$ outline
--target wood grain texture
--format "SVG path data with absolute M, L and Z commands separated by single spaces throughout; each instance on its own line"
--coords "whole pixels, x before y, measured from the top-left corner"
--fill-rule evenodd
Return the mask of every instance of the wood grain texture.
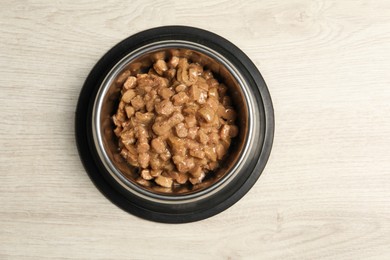
M 315 1 L 303 0 L 281 1 L 112 1 L 9 1 L 2 1 L 0 12 L 0 203 L 0 259 L 338 259 L 390 259 L 390 2 L 385 0 L 371 1 Z M 74 114 L 79 91 L 91 68 L 106 51 L 120 40 L 144 29 L 169 24 L 192 25 L 213 31 L 228 39 L 243 49 L 259 68 L 268 84 L 274 102 L 276 121 L 275 142 L 270 160 L 261 178 L 246 196 L 231 208 L 212 218 L 191 224 L 167 225 L 146 221 L 123 212 L 102 196 L 89 179 L 80 162 L 74 140 Z

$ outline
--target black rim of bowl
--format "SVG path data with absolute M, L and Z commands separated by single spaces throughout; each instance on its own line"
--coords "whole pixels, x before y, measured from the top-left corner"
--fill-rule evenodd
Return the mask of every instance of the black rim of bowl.
M 274 113 L 271 98 L 266 85 L 259 71 L 250 59 L 237 47 L 222 37 L 208 31 L 196 28 L 184 26 L 164 26 L 143 31 L 127 38 L 113 47 L 96 64 L 88 76 L 80 93 L 76 111 L 75 127 L 77 147 L 84 167 L 97 188 L 113 203 L 127 212 L 142 218 L 154 221 L 168 223 L 183 223 L 201 220 L 217 214 L 230 207 L 245 195 L 256 182 L 265 167 L 271 151 L 274 133 Z M 92 138 L 92 126 L 91 117 L 94 101 L 100 85 L 112 67 L 130 52 L 146 44 L 158 41 L 174 39 L 194 42 L 214 49 L 234 64 L 251 83 L 251 88 L 259 94 L 263 122 L 262 126 L 263 136 L 258 157 L 252 168 L 251 172 L 246 174 L 247 178 L 239 183 L 236 187 L 230 187 L 223 196 L 216 197 L 201 207 L 194 205 L 188 210 L 180 206 L 167 209 L 162 205 L 154 205 L 133 196 L 127 192 L 110 177 L 97 154 Z

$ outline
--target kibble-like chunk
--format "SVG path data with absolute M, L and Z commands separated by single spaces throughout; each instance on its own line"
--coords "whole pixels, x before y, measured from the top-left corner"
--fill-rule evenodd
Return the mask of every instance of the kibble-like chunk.
M 208 147 L 204 147 L 204 150 L 206 158 L 214 162 L 217 161 L 217 155 L 215 149 L 216 148 Z
M 167 187 L 168 188 L 172 186 L 173 180 L 169 177 L 165 177 L 161 175 L 159 175 L 155 180 L 156 183 L 163 187 Z
M 188 180 L 188 174 L 186 173 L 178 173 L 178 177 L 176 178 L 176 182 L 180 184 L 185 184 Z
M 175 125 L 183 121 L 184 120 L 184 116 L 180 113 L 176 112 L 169 118 L 169 121 L 170 125 L 174 126 Z
M 180 61 L 179 57 L 175 56 L 173 56 L 168 63 L 169 68 L 173 69 L 176 68 L 179 63 L 179 59 Z
M 130 103 L 131 100 L 136 96 L 136 92 L 134 90 L 130 89 L 128 90 L 123 94 L 122 99 L 125 103 Z
M 180 92 L 186 90 L 187 88 L 187 86 L 183 84 L 179 84 L 179 85 L 175 87 L 176 92 Z
M 198 131 L 198 141 L 203 144 L 206 144 L 209 140 L 209 138 L 205 131 L 202 129 Z
M 136 111 L 141 110 L 145 105 L 145 103 L 142 97 L 138 95 L 139 96 L 134 97 L 131 101 L 131 104 Z
M 171 158 L 171 152 L 167 149 L 162 153 L 160 154 L 160 158 L 165 162 L 169 161 Z
M 154 113 L 147 112 L 147 113 L 136 112 L 135 115 L 135 117 L 138 121 L 139 122 L 143 124 L 147 124 L 151 122 L 152 121 L 154 117 Z
M 164 163 L 155 153 L 152 158 L 150 160 L 150 168 L 153 170 L 158 170 L 162 168 L 164 164 Z
M 191 139 L 195 139 L 196 138 L 199 127 L 190 127 L 188 130 L 188 132 L 187 137 Z
M 190 150 L 190 155 L 197 158 L 202 159 L 205 157 L 205 153 L 200 149 L 192 149 L 194 150 Z
M 185 121 L 186 125 L 188 128 L 196 126 L 197 121 L 195 116 L 194 115 L 190 115 L 185 117 Z
M 206 102 L 206 103 L 214 112 L 218 111 L 219 105 L 220 104 L 217 98 L 211 97 L 209 97 Z
M 219 160 L 223 160 L 222 159 L 225 155 L 227 151 L 225 147 L 223 147 L 225 146 L 219 143 L 218 145 L 217 143 L 216 150 L 217 156 Z
M 172 89 L 167 88 L 164 88 L 160 89 L 158 93 L 159 93 L 160 96 L 164 99 L 168 99 L 175 94 L 174 91 L 170 90 Z
M 141 171 L 141 177 L 146 180 L 151 180 L 153 178 L 150 173 L 150 170 L 145 169 Z
M 176 73 L 176 69 L 168 69 L 168 71 L 166 73 L 167 78 L 170 80 L 173 80 L 171 79 L 175 78 Z
M 197 178 L 201 177 L 204 173 L 204 172 L 201 166 L 196 166 L 198 167 L 193 168 L 190 173 L 191 173 L 192 177 Z
M 162 172 L 162 170 L 160 169 L 156 169 L 155 171 L 153 168 L 150 172 L 150 175 L 155 178 L 156 177 L 160 176 Z
M 126 114 L 128 118 L 130 118 L 135 114 L 135 110 L 134 107 L 130 106 L 126 106 L 125 109 Z
M 230 139 L 230 132 L 231 126 L 229 125 L 223 125 L 220 131 L 220 137 L 223 141 L 224 140 Z
M 199 177 L 195 178 L 194 177 L 190 178 L 189 177 L 190 182 L 194 185 L 201 183 L 205 176 L 205 173 L 202 173 Z
M 137 77 L 131 76 L 129 77 L 128 77 L 123 86 L 125 90 L 126 89 L 130 89 L 135 88 L 137 79 L 135 78 Z
M 172 97 L 173 103 L 176 106 L 182 105 L 186 103 L 187 101 L 188 103 L 189 98 L 186 93 L 182 92 L 180 92 Z
M 164 72 L 168 70 L 168 67 L 165 61 L 160 59 L 161 60 L 157 60 L 154 64 L 153 67 L 155 70 L 159 75 L 163 75 Z
M 208 95 L 209 97 L 213 97 L 218 100 L 219 98 L 218 89 L 215 87 L 213 87 L 208 90 Z
M 140 153 L 145 153 L 149 151 L 150 147 L 150 146 L 147 139 L 145 138 L 139 138 L 137 144 L 137 151 Z
M 150 157 L 148 153 L 140 153 L 138 158 L 138 162 L 141 167 L 143 168 L 147 168 L 149 165 L 149 163 Z
M 188 133 L 188 129 L 185 127 L 184 123 L 180 123 L 175 126 L 176 133 L 178 137 L 182 137 L 182 138 L 186 137 Z
M 152 127 L 153 132 L 158 135 L 161 136 L 166 134 L 170 131 L 171 127 L 171 126 L 168 121 L 158 121 L 160 122 L 155 122 Z
M 151 142 L 152 147 L 156 152 L 160 154 L 164 152 L 166 149 L 165 143 L 164 142 L 161 138 L 157 137 L 158 138 L 154 138 Z
M 224 118 L 228 120 L 235 120 L 237 115 L 235 111 L 233 109 L 229 108 L 227 108 L 222 116 Z
M 131 74 L 132 73 L 128 70 L 125 71 L 121 74 L 120 75 L 117 79 L 116 82 L 118 84 L 123 84 L 126 80 Z
M 151 182 L 141 177 L 137 179 L 136 182 L 141 185 L 147 187 L 151 187 L 152 183 L 151 185 Z
M 167 100 L 163 100 L 155 105 L 155 109 L 158 114 L 168 116 L 174 111 L 174 107 L 171 101 Z
M 213 119 L 215 114 L 214 110 L 210 107 L 209 106 L 205 106 L 198 110 L 198 112 L 201 118 L 202 118 L 207 122 L 211 122 Z
M 199 89 L 198 85 L 194 84 L 196 85 L 192 85 L 189 90 L 189 94 L 192 99 L 194 100 L 198 100 L 200 97 L 201 91 Z

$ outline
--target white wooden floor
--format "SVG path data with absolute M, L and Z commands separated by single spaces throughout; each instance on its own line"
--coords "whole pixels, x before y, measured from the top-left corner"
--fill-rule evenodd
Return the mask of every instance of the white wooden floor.
M 282 1 L 112 1 L 22 1 L 2 0 L 0 12 L 0 259 L 390 259 L 390 1 L 321 1 L 302 0 Z M 170 225 L 149 222 L 127 214 L 109 202 L 92 184 L 79 160 L 74 137 L 74 113 L 79 92 L 91 68 L 108 49 L 121 40 L 139 31 L 153 27 L 174 24 L 196 26 L 219 34 L 239 46 L 258 66 L 268 85 L 274 102 L 276 121 L 275 141 L 271 157 L 263 175 L 247 195 L 231 208 L 212 218 L 192 224 Z

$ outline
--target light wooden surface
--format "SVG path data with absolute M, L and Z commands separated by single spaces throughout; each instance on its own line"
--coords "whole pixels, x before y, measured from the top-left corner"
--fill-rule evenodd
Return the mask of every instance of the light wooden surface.
M 0 22 L 0 259 L 385 259 L 390 259 L 390 1 L 231 1 L 144 1 L 8 1 L 1 2 Z M 74 113 L 79 92 L 91 68 L 106 51 L 120 40 L 144 29 L 169 24 L 192 25 L 213 31 L 230 40 L 244 50 L 260 69 L 269 87 L 275 106 L 276 130 L 273 151 L 263 175 L 247 195 L 231 208 L 212 218 L 191 224 L 171 225 L 149 222 L 127 214 L 109 202 L 94 186 L 80 163 L 74 139 Z

